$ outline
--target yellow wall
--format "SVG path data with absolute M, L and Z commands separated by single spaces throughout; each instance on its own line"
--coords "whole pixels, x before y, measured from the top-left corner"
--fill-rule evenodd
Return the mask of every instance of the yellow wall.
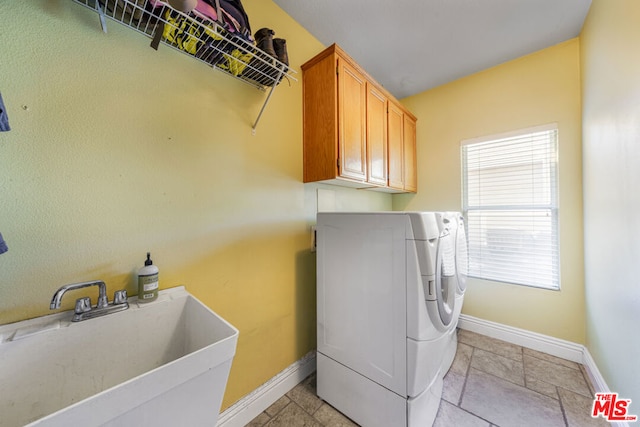
M 611 390 L 632 401 L 630 414 L 640 414 L 640 342 L 637 337 L 640 320 L 640 240 L 640 199 L 637 192 L 640 187 L 640 59 L 637 52 L 640 41 L 640 2 L 633 0 L 594 0 L 581 35 L 582 82 L 583 86 L 583 125 L 585 224 L 585 259 L 587 330 L 587 346 Z
M 49 301 L 55 290 L 63 284 L 94 279 L 105 279 L 110 293 L 124 287 L 133 295 L 137 293 L 134 276 L 149 250 L 160 271 L 161 288 L 182 285 L 241 330 L 223 407 L 232 404 L 315 347 L 315 256 L 309 252 L 309 225 L 315 222 L 317 188 L 327 187 L 302 184 L 302 130 L 301 83 L 280 83 L 253 137 L 250 129 L 266 95 L 164 46 L 154 52 L 147 38 L 108 20 L 108 35 L 101 32 L 98 15 L 68 0 L 0 1 L 0 86 L 13 130 L 0 134 L 0 229 L 10 249 L 0 257 L 0 324 L 49 314 Z M 264 26 L 274 28 L 277 36 L 287 38 L 291 64 L 294 70 L 324 47 L 271 1 L 244 0 L 254 31 Z M 391 195 L 331 187 L 341 209 L 391 210 Z M 80 293 L 66 296 L 63 308 L 70 309 Z
M 579 42 L 577 38 L 566 42 L 500 65 L 408 98 L 403 99 L 403 103 L 419 118 L 417 126 L 419 192 L 415 195 L 394 196 L 393 204 L 394 210 L 461 210 L 460 142 L 471 138 L 501 133 L 554 122 L 558 122 L 559 134 L 561 288 L 559 292 L 470 279 L 462 313 L 580 343 L 585 341 L 583 265 L 580 77 Z

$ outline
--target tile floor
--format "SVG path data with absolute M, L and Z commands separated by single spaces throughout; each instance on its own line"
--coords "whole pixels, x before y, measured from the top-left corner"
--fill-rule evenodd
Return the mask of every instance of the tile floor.
M 584 368 L 579 364 L 464 330 L 458 330 L 459 342 L 455 360 L 445 378 L 442 398 L 434 427 L 511 427 L 550 427 L 554 426 L 577 427 L 604 426 L 609 424 L 601 418 L 595 419 L 589 417 L 594 393 Z M 344 427 L 357 425 L 332 407 L 317 397 L 315 390 L 316 382 L 314 373 L 295 387 L 247 425 L 251 427 Z

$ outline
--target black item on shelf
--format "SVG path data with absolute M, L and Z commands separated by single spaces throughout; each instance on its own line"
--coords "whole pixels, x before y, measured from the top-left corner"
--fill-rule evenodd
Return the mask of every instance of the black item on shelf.
M 200 59 L 212 65 L 217 65 L 224 61 L 224 54 L 229 51 L 230 44 L 225 40 L 221 38 L 216 38 L 207 34 L 207 36 L 203 43 L 199 46 L 195 56 Z
M 218 20 L 225 30 L 247 41 L 252 42 L 253 40 L 249 19 L 240 0 L 202 0 L 214 7 L 218 13 Z
M 256 32 L 254 36 L 257 48 L 268 54 L 273 57 L 277 57 L 276 56 L 273 43 L 273 37 L 275 33 L 272 29 L 268 28 L 261 28 Z
M 272 29 L 264 27 L 258 30 L 254 35 L 256 47 L 254 55 L 249 62 L 247 67 L 243 71 L 242 76 L 247 79 L 254 81 L 263 86 L 271 86 L 273 83 L 273 78 L 269 72 L 270 65 L 275 57 L 275 51 L 273 45 L 273 37 L 275 33 Z
M 256 32 L 255 36 L 257 48 L 255 55 L 251 60 L 247 69 L 243 72 L 243 76 L 254 81 L 264 86 L 274 86 L 278 84 L 288 69 L 289 64 L 286 44 L 286 40 L 281 38 L 272 38 L 276 34 L 272 29 L 266 28 L 262 28 Z M 276 58 L 279 62 L 274 61 Z
M 286 40 L 281 38 L 273 39 L 273 45 L 275 52 L 275 56 L 279 61 L 288 66 L 289 64 L 288 55 L 287 51 Z

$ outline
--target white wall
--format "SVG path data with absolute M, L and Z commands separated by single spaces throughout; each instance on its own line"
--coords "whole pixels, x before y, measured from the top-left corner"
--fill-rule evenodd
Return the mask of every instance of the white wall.
M 587 331 L 587 346 L 612 391 L 618 392 L 623 398 L 633 399 L 631 414 L 640 414 L 640 341 L 637 336 L 640 325 L 640 57 L 640 3 L 636 0 L 594 0 L 581 37 L 583 101 L 583 167 L 585 242 L 585 260 Z

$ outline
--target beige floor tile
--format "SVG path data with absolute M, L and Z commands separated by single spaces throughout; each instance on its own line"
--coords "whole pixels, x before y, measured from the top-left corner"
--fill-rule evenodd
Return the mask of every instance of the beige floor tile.
M 322 427 L 322 424 L 321 424 L 294 402 L 290 402 L 277 416 L 267 423 L 265 427 Z
M 519 385 L 525 386 L 523 362 L 504 357 L 481 349 L 475 349 L 471 361 L 471 367 L 493 375 Z
M 456 354 L 449 371 L 466 377 L 467 372 L 470 362 L 473 350 L 473 347 L 463 343 L 458 342 L 457 347 Z
M 581 370 L 572 369 L 562 365 L 558 365 L 548 361 L 525 355 L 524 358 L 524 366 L 526 379 L 533 379 L 556 385 L 583 395 L 587 397 L 592 397 L 586 381 Z
M 263 412 L 255 418 L 249 423 L 244 427 L 261 427 L 265 425 L 268 421 L 270 421 L 271 417 L 264 412 Z
M 467 412 L 460 408 L 445 401 L 441 401 L 441 402 L 433 427 L 488 427 L 490 424 L 486 421 L 479 418 Z
M 358 425 L 331 406 L 325 403 L 315 412 L 314 417 L 325 426 L 338 427 L 357 427 Z
M 537 392 L 548 396 L 555 399 L 559 399 L 557 389 L 555 385 L 542 381 L 532 377 L 526 377 L 526 387 Z
M 590 427 L 609 426 L 610 424 L 602 418 L 591 418 L 591 412 L 593 403 L 593 399 L 571 391 L 562 388 L 558 388 L 558 392 L 564 411 L 567 421 L 568 427 Z
M 455 372 L 450 371 L 444 378 L 443 385 L 442 398 L 455 405 L 459 403 L 462 393 L 466 377 Z
M 525 347 L 522 354 L 527 355 L 551 362 L 556 364 L 561 365 L 574 369 L 579 370 L 580 366 L 578 363 L 541 352 L 531 349 Z
M 271 417 L 275 416 L 278 413 L 285 407 L 290 403 L 290 399 L 285 395 L 284 395 L 270 406 L 270 407 L 265 410 L 266 413 Z
M 467 380 L 460 407 L 482 418 L 502 427 L 512 426 L 523 427 L 552 427 L 556 426 L 561 427 L 565 426 L 564 419 L 559 402 L 549 397 L 475 369 L 471 367 Z
M 296 403 L 303 409 L 310 414 L 313 414 L 322 406 L 323 402 L 316 394 L 315 376 L 302 382 L 289 391 L 286 396 L 287 396 Z
M 515 360 L 520 361 L 522 360 L 522 347 L 469 331 L 462 329 L 458 331 L 458 341 L 465 344 Z
M 591 381 L 590 377 L 584 365 L 579 365 L 581 371 L 586 381 L 590 391 L 590 396 L 595 396 L 596 392 L 592 382 Z

